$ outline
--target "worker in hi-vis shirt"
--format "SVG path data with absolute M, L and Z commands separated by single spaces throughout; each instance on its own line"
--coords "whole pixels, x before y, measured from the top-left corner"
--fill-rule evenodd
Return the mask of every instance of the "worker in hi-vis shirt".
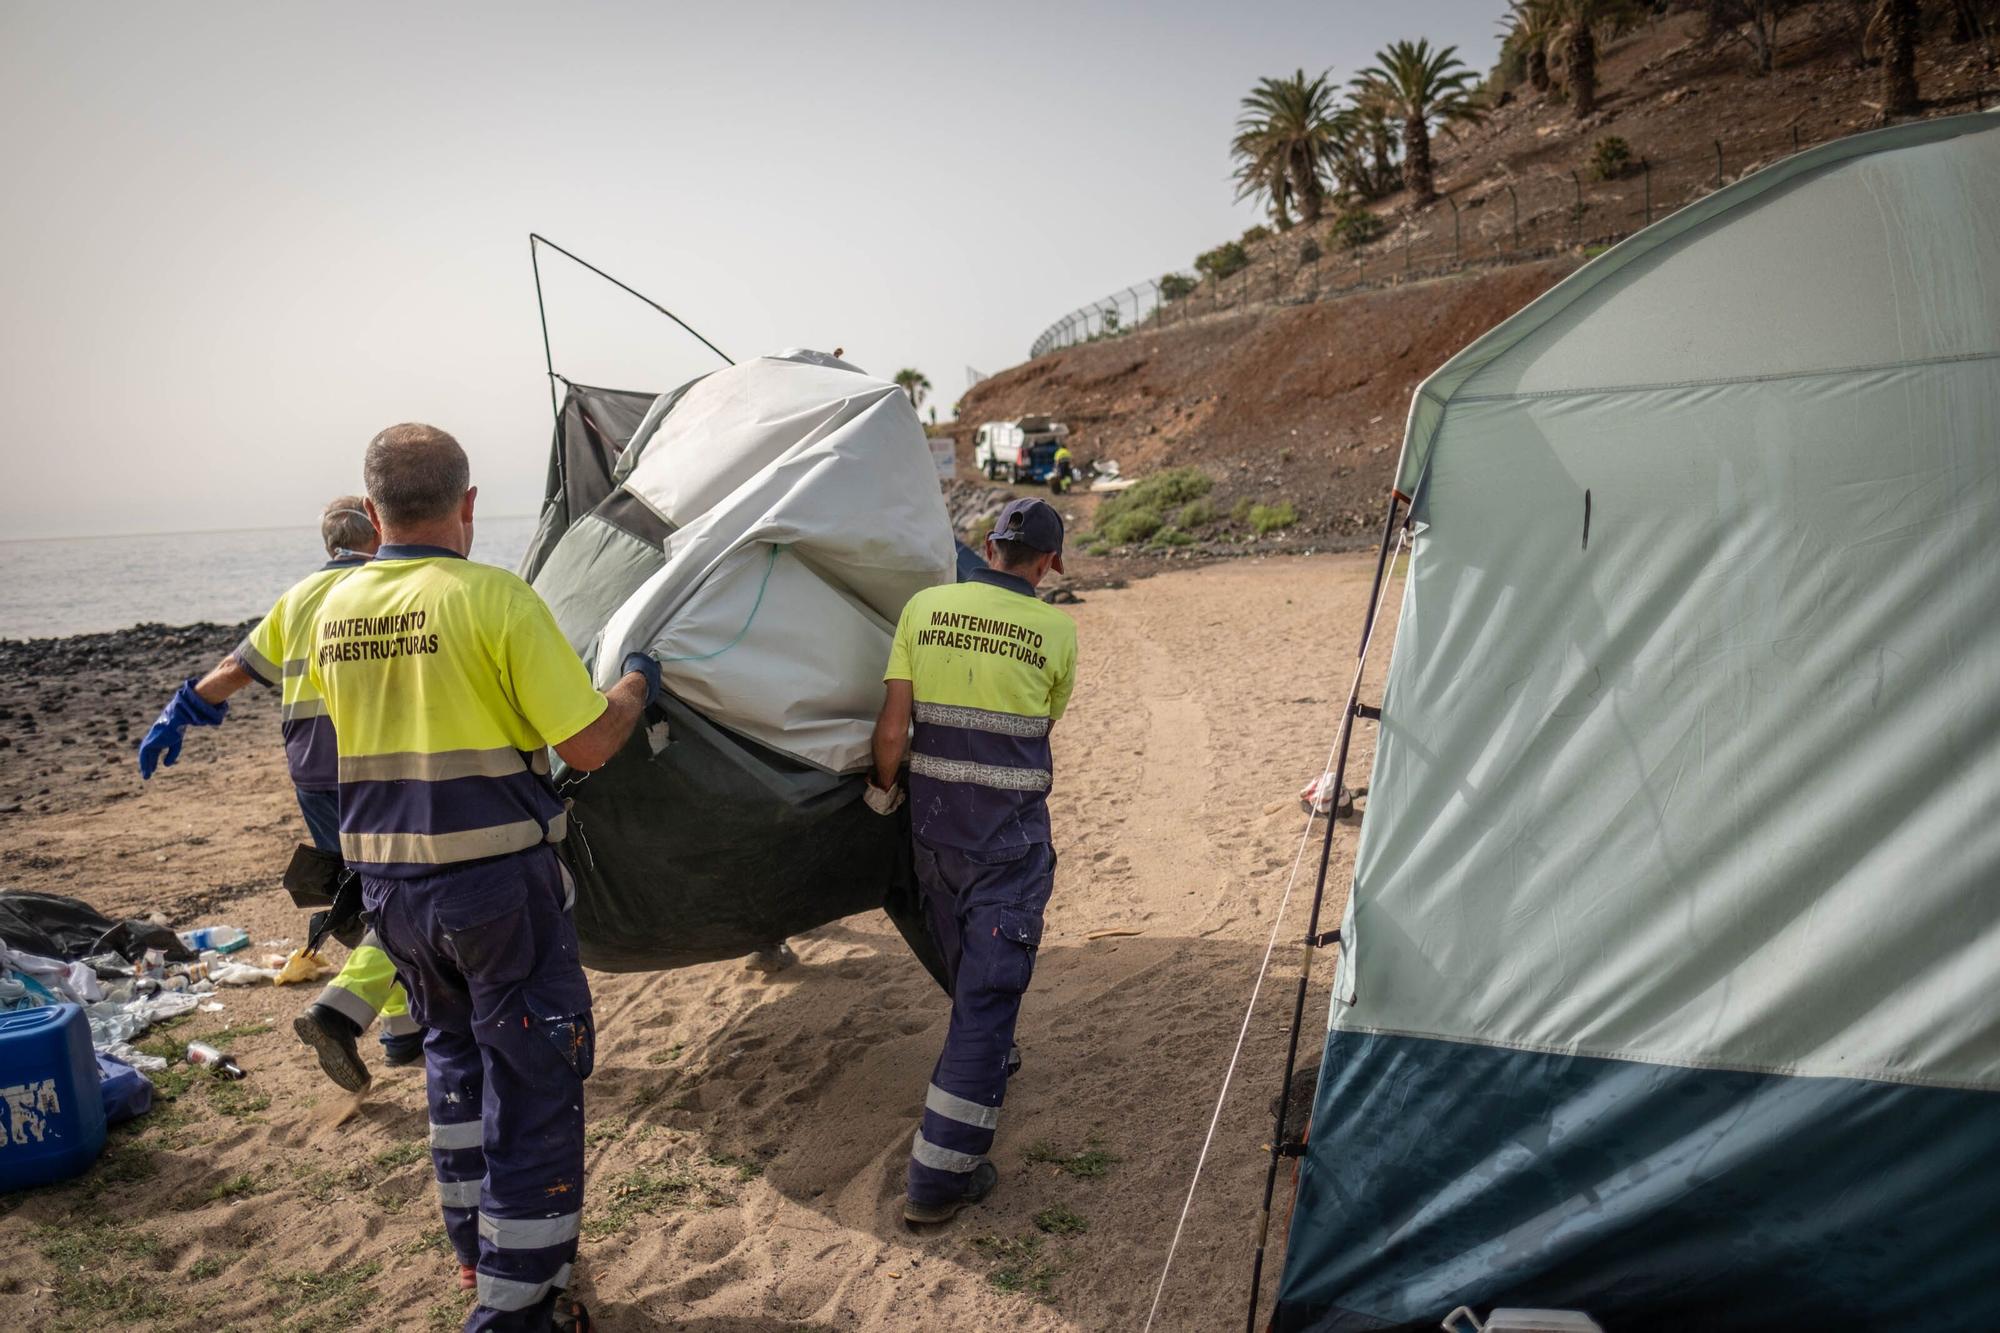
M 912 1225 L 942 1223 L 988 1194 L 998 1177 L 987 1157 L 1012 1067 L 1013 1036 L 1021 1002 L 1031 977 L 1056 863 L 1046 802 L 1053 781 L 1049 732 L 1068 702 L 1075 678 L 1075 623 L 1037 598 L 1036 586 L 1051 570 L 1062 571 L 1063 524 L 1046 501 L 1023 498 L 1005 506 L 986 545 L 988 566 L 963 583 L 929 588 L 910 599 L 900 616 L 885 674 L 885 700 L 873 736 L 874 775 L 864 795 L 873 810 L 891 815 L 904 797 L 897 778 L 906 753 L 915 865 L 932 934 L 944 961 L 953 1005 L 944 1049 L 934 1068 L 908 1168 L 904 1217 Z
M 228 713 L 228 698 L 252 683 L 280 690 L 281 733 L 296 797 L 313 846 L 322 853 L 338 855 L 338 802 L 335 737 L 305 670 L 320 604 L 335 584 L 371 558 L 380 539 L 358 496 L 338 496 L 325 506 L 319 524 L 328 562 L 289 588 L 239 645 L 202 679 L 185 681 L 139 746 L 141 777 L 150 778 L 157 763 L 175 764 L 187 725 L 218 725 Z M 358 1038 L 380 1014 L 385 1061 L 392 1065 L 411 1064 L 422 1057 L 422 1031 L 410 1015 L 392 964 L 372 934 L 363 934 L 318 999 L 294 1021 L 295 1031 L 316 1053 L 325 1072 L 341 1088 L 358 1092 L 371 1078 L 356 1046 Z
M 659 664 L 641 652 L 625 658 L 625 676 L 601 695 L 539 596 L 511 572 L 470 561 L 475 496 L 464 451 L 450 435 L 426 425 L 396 425 L 369 443 L 364 464 L 368 509 L 384 540 L 374 560 L 346 577 L 322 603 L 309 670 L 339 739 L 340 850 L 362 879 L 364 905 L 424 1024 L 432 1156 L 446 1229 L 461 1264 L 460 1282 L 478 1292 L 466 1329 L 587 1328 L 588 1315 L 566 1295 L 584 1196 L 583 1089 L 595 1059 L 591 1004 L 571 912 L 575 892 L 553 849 L 566 833 L 566 810 L 550 779 L 549 746 L 573 769 L 595 770 L 619 751 L 659 689 Z

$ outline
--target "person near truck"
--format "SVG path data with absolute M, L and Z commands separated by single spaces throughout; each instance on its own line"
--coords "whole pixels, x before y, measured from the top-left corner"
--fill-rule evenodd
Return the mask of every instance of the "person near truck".
M 556 854 L 568 817 L 551 779 L 549 748 L 579 772 L 600 768 L 622 747 L 661 688 L 658 662 L 642 652 L 627 656 L 622 677 L 600 694 L 543 600 L 512 572 L 470 561 L 476 497 L 465 452 L 451 435 L 428 425 L 403 424 L 379 433 L 365 451 L 366 509 L 383 537 L 375 558 L 332 588 L 319 610 L 308 671 L 339 739 L 340 850 L 362 879 L 362 901 L 423 1022 L 432 1156 L 446 1231 L 477 1301 L 464 1326 L 472 1330 L 589 1328 L 588 1312 L 567 1294 L 584 1198 L 584 1083 L 594 1064 L 594 1023 L 572 915 L 574 887 Z
M 1075 474 L 1072 454 L 1066 442 L 1059 441 L 1053 456 L 1050 478 L 1050 487 L 1052 494 L 1061 495 L 1073 486 Z
M 1052 785 L 1051 728 L 1065 710 L 1076 677 L 1075 623 L 1037 597 L 1036 585 L 1063 566 L 1063 524 L 1056 510 L 1041 499 L 1020 499 L 1003 507 L 985 547 L 988 566 L 964 582 L 925 589 L 901 613 L 885 674 L 885 700 L 873 732 L 873 773 L 864 797 L 874 811 L 891 815 L 904 798 L 898 776 L 906 756 L 915 866 L 933 936 L 943 958 L 952 1004 L 945 1046 L 933 1070 L 907 1170 L 904 1218 L 912 1227 L 945 1222 L 992 1191 L 998 1175 L 988 1158 L 1011 1068 L 1014 1032 L 1024 992 L 1031 978 L 1056 864 L 1046 799 Z
M 240 644 L 203 678 L 185 681 L 139 745 L 141 778 L 150 779 L 158 764 L 175 765 L 187 726 L 218 726 L 228 714 L 228 698 L 252 683 L 280 690 L 282 737 L 295 793 L 313 847 L 326 854 L 338 855 L 338 801 L 335 740 L 321 701 L 306 675 L 306 656 L 318 609 L 331 588 L 374 555 L 379 537 L 358 496 L 338 496 L 323 508 L 319 526 L 328 561 L 287 590 Z M 357 1039 L 380 1014 L 384 1060 L 391 1065 L 411 1064 L 422 1057 L 422 1031 L 411 1016 L 392 963 L 371 934 L 365 934 L 314 1003 L 294 1021 L 295 1032 L 315 1051 L 323 1069 L 340 1088 L 358 1092 L 371 1078 L 358 1052 Z

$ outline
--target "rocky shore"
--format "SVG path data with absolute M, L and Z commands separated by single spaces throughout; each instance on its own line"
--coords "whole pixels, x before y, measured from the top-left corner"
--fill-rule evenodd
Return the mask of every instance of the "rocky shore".
M 181 626 L 149 623 L 114 632 L 45 639 L 0 640 L 0 818 L 54 813 L 131 796 L 139 786 L 134 758 L 138 741 L 180 680 L 208 669 L 241 640 L 254 622 L 226 625 L 207 622 Z M 241 694 L 232 706 L 232 719 L 255 719 L 260 732 L 276 715 L 276 701 L 262 690 Z

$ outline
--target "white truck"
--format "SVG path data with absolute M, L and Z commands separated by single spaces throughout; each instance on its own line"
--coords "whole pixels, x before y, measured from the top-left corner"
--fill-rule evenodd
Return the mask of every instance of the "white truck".
M 1027 416 L 1011 421 L 992 421 L 981 424 L 975 435 L 974 464 L 989 480 L 1019 483 L 1045 481 L 1053 470 L 1056 450 L 1066 441 L 1070 431 L 1064 423 L 1047 417 Z

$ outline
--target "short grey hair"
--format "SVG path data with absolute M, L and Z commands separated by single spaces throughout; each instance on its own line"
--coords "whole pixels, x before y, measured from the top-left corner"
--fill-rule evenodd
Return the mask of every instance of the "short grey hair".
M 405 422 L 382 431 L 369 443 L 364 460 L 364 483 L 382 521 L 389 525 L 419 524 L 446 517 L 460 504 L 469 488 L 469 464 L 463 449 L 450 434 L 429 425 Z
M 329 501 L 323 511 L 320 526 L 324 546 L 329 555 L 336 555 L 343 550 L 367 552 L 375 548 L 379 539 L 363 508 L 364 502 L 360 496 L 344 495 Z

